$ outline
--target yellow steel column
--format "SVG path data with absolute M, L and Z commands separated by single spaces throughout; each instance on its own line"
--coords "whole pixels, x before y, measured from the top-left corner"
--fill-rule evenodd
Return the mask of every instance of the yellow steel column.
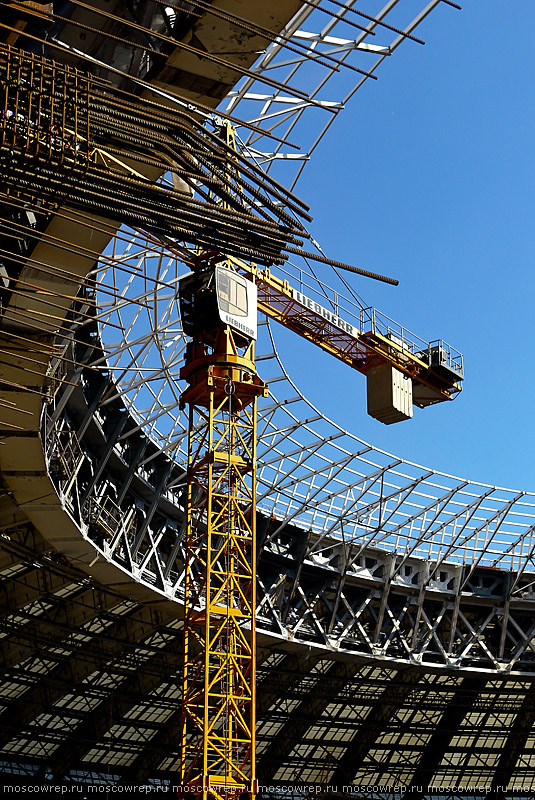
M 256 398 L 268 390 L 256 374 L 253 343 L 245 341 L 228 327 L 221 327 L 208 343 L 201 338 L 195 338 L 183 374 L 190 384 L 180 402 L 189 405 L 188 483 L 187 528 L 186 536 L 183 699 L 181 735 L 181 791 L 185 796 L 197 798 L 252 798 L 255 793 L 255 712 L 256 488 Z

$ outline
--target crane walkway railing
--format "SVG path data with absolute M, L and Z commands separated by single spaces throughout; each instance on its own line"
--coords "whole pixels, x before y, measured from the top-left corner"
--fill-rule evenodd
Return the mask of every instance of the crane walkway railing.
M 288 262 L 283 266 L 273 267 L 273 278 L 282 282 L 288 292 L 293 292 L 294 299 L 301 297 L 300 302 L 306 301 L 311 309 L 310 301 L 324 319 L 328 319 L 327 310 L 331 315 L 331 319 L 338 318 L 338 326 L 343 321 L 342 329 L 355 335 L 363 335 L 367 337 L 379 335 L 393 343 L 403 356 L 410 356 L 411 360 L 417 360 L 431 368 L 441 367 L 450 371 L 454 380 L 462 380 L 464 376 L 463 357 L 461 353 L 442 339 L 425 340 L 374 307 L 365 307 L 358 296 L 348 286 L 345 293 L 333 288 L 315 275 L 301 267 Z M 266 270 L 259 274 L 269 278 L 271 271 Z M 233 260 L 239 269 L 241 264 Z

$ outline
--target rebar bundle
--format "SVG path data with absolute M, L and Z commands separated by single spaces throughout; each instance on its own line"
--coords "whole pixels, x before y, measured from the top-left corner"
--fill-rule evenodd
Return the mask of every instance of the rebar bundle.
M 171 110 L 130 94 L 77 69 L 3 45 L 0 49 L 0 172 L 7 192 L 22 201 L 39 202 L 47 207 L 69 206 L 204 248 L 269 264 L 283 263 L 285 247 L 302 245 L 298 236 L 308 235 L 296 216 L 308 218 L 304 204 L 245 159 L 225 141 L 225 125 L 215 117 L 212 121 L 213 131 L 201 125 L 193 112 Z

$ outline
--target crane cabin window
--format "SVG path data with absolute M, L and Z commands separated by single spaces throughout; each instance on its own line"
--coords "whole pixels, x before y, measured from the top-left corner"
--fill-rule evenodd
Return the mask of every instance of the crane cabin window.
M 255 284 L 243 276 L 220 264 L 216 268 L 216 292 L 219 317 L 224 323 L 231 326 L 242 335 L 248 338 L 257 339 L 257 289 Z
M 242 276 L 237 274 L 231 270 L 223 267 L 218 267 L 216 273 L 216 280 L 218 303 L 221 312 L 235 316 L 245 317 L 248 316 L 248 300 L 247 285 L 249 282 Z

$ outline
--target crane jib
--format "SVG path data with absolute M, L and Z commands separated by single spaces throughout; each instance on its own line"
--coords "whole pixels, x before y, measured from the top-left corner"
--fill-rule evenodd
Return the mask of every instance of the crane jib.
M 293 299 L 298 303 L 311 310 L 325 319 L 330 323 L 335 326 L 357 339 L 359 330 L 354 326 L 344 320 L 337 314 L 329 310 L 292 287 Z

